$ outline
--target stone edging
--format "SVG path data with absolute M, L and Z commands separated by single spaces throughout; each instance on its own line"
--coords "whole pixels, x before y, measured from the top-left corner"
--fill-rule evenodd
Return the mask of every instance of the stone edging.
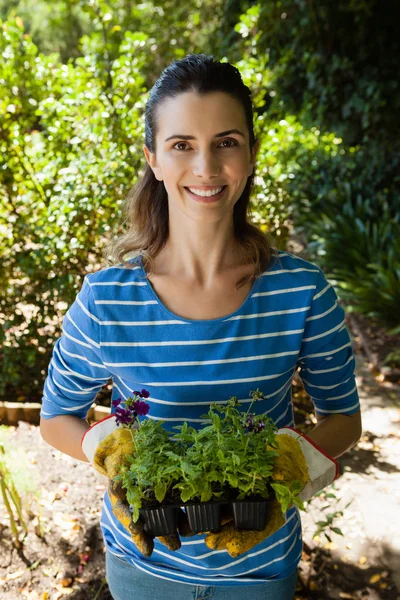
M 40 421 L 40 417 L 41 403 L 6 402 L 0 402 L 0 424 L 5 425 L 13 425 L 17 426 L 19 421 L 24 421 L 34 425 L 39 425 Z M 108 407 L 100 406 L 93 404 L 89 411 L 87 418 L 89 422 L 98 421 L 109 415 L 112 410 Z

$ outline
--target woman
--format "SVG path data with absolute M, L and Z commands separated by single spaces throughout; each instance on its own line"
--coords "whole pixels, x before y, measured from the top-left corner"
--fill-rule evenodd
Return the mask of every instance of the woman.
M 128 232 L 110 248 L 119 263 L 85 277 L 84 285 L 63 321 L 63 334 L 56 344 L 44 390 L 41 426 L 43 439 L 70 455 L 87 460 L 78 443 L 89 426 L 84 420 L 97 392 L 111 376 L 113 380 L 113 399 L 129 397 L 135 389 L 145 388 L 150 392 L 151 418 L 163 419 L 168 429 L 185 421 L 199 427 L 211 401 L 224 402 L 234 394 L 246 409 L 251 388 L 258 387 L 266 397 L 255 405 L 256 412 L 267 412 L 279 427 L 294 426 L 290 384 L 297 369 L 314 403 L 319 424 L 308 435 L 329 456 L 337 458 L 356 443 L 360 435 L 360 409 L 354 374 L 354 358 L 342 308 L 338 305 L 335 292 L 316 265 L 274 249 L 265 235 L 247 219 L 258 144 L 253 133 L 253 115 L 250 93 L 235 67 L 202 54 L 190 55 L 166 68 L 152 89 L 146 108 L 144 156 L 147 168 L 127 199 Z M 185 599 L 193 598 L 240 599 L 248 590 L 255 600 L 271 598 L 285 600 L 293 597 L 302 547 L 300 519 L 296 508 L 288 509 L 284 526 L 236 560 L 223 551 L 210 551 L 201 535 L 184 538 L 180 550 L 171 551 L 156 539 L 150 559 L 140 554 L 123 525 L 114 517 L 109 496 L 105 493 L 101 522 L 106 548 L 107 579 L 114 599 L 142 598 Z

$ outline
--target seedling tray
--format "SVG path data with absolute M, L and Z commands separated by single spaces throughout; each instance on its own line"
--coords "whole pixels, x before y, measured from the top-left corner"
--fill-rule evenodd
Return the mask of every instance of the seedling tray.
M 266 500 L 254 499 L 247 499 L 239 501 L 233 501 L 232 504 L 235 526 L 237 529 L 250 530 L 263 530 L 266 524 L 268 511 L 268 503 Z

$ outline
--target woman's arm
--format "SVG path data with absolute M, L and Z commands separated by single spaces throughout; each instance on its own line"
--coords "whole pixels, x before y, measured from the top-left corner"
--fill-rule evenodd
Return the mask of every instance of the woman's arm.
M 40 423 L 40 433 L 43 440 L 51 446 L 72 457 L 82 461 L 89 462 L 81 447 L 81 440 L 84 434 L 90 427 L 87 421 L 78 417 L 70 415 L 59 415 L 50 419 L 45 419 L 41 418 Z
M 325 453 L 334 458 L 337 458 L 355 446 L 361 436 L 362 431 L 361 412 L 359 411 L 351 415 L 339 414 L 334 414 L 323 416 L 317 413 L 317 424 L 311 431 L 306 433 L 307 437 L 317 444 Z

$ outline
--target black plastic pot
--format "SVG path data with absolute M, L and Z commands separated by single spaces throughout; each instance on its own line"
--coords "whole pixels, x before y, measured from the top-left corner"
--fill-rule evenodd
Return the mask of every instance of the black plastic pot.
M 154 536 L 167 535 L 176 532 L 178 524 L 178 513 L 179 509 L 175 506 L 162 506 L 157 508 L 140 509 L 139 511 L 140 515 L 144 522 L 144 531 Z
M 235 526 L 237 529 L 252 530 L 261 530 L 265 528 L 268 511 L 268 504 L 266 500 L 254 499 L 250 499 L 232 502 L 233 511 Z
M 215 502 L 206 502 L 202 503 L 184 504 L 189 523 L 190 529 L 195 533 L 203 532 L 207 531 L 216 532 L 220 531 L 220 513 L 221 503 Z

